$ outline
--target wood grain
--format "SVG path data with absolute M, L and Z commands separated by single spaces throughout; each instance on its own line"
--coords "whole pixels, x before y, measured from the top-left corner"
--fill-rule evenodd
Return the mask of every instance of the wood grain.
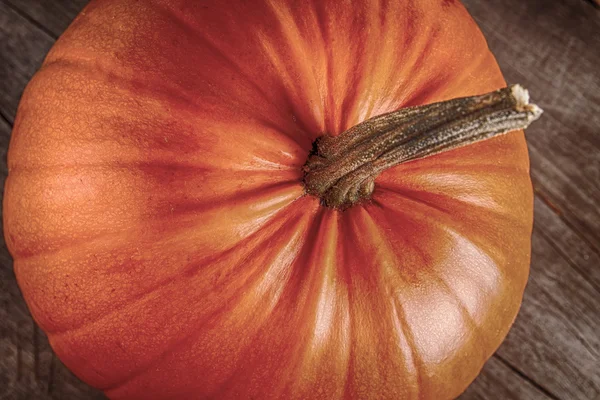
M 466 0 L 466 5 L 480 25 L 509 82 L 520 82 L 531 90 L 534 99 L 546 112 L 542 119 L 527 131 L 532 167 L 532 175 L 536 192 L 532 270 L 523 305 L 515 326 L 498 352 L 510 365 L 544 388 L 551 396 L 562 399 L 600 399 L 600 344 L 599 340 L 600 302 L 600 263 L 599 248 L 600 238 L 600 135 L 600 75 L 597 71 L 600 63 L 600 12 L 589 4 L 575 0 L 556 2 L 530 1 L 509 1 L 504 8 L 488 2 Z
M 475 381 L 459 399 L 463 400 L 556 400 L 546 394 L 530 382 L 517 373 L 501 359 L 494 356 L 486 365 L 481 373 Z
M 27 83 L 41 64 L 46 54 L 55 41 L 39 28 L 35 26 L 5 3 L 0 2 L 0 113 L 4 118 L 12 123 L 15 115 L 20 97 Z
M 538 0 L 519 1 L 515 0 L 505 1 L 500 8 L 496 2 L 465 0 L 465 4 L 479 24 L 508 81 L 521 83 L 531 90 L 533 100 L 545 110 L 544 116 L 527 131 L 532 167 L 532 174 L 537 190 L 556 206 L 556 211 L 569 227 L 586 240 L 596 253 L 600 253 L 600 147 L 600 66 L 600 11 L 589 3 L 578 0 L 548 1 Z
M 600 298 L 595 288 L 574 269 L 569 264 L 550 244 L 548 240 L 540 233 L 541 225 L 536 225 L 533 236 L 533 247 L 532 270 L 522 306 L 516 322 L 505 341 L 498 351 L 499 355 L 517 370 L 521 372 L 557 398 L 564 399 L 600 399 L 600 391 L 600 330 Z
M 600 399 L 600 252 L 600 138 L 600 73 L 600 11 L 589 2 L 570 0 L 551 2 L 540 0 L 509 0 L 499 3 L 476 0 L 463 0 L 480 25 L 509 82 L 520 82 L 531 90 L 534 100 L 547 111 L 541 121 L 530 128 L 527 133 L 532 163 L 532 174 L 536 190 L 532 269 L 521 312 L 506 341 L 461 399 L 570 400 Z M 59 400 L 104 399 L 103 395 L 79 381 L 54 356 L 44 335 L 33 322 L 20 293 L 12 271 L 12 262 L 4 246 L 0 250 L 0 400 L 51 399 Z M 41 63 L 48 49 L 88 1 L 84 0 L 0 0 L 0 174 L 0 186 L 6 177 L 6 153 L 11 127 L 22 90 Z
M 19 10 L 22 14 L 30 18 L 36 24 L 42 27 L 53 37 L 56 38 L 61 34 L 89 1 L 90 0 L 70 0 L 52 1 L 30 0 L 4 0 L 15 9 Z
M 560 216 L 556 214 L 555 205 L 545 198 L 544 194 L 540 192 L 536 197 L 535 204 L 535 220 L 538 227 L 538 233 L 545 238 L 549 245 L 568 262 L 569 266 L 575 270 L 594 287 L 597 293 L 596 296 L 600 296 L 600 255 L 584 240 L 574 232 Z

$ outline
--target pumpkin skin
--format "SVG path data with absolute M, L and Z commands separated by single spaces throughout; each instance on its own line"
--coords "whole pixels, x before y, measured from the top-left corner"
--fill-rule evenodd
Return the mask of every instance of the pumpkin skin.
M 459 2 L 450 0 L 270 1 L 94 0 L 55 45 L 23 95 L 11 140 L 4 205 L 4 231 L 20 287 L 33 315 L 62 361 L 79 377 L 114 399 L 450 399 L 463 392 L 504 338 L 517 313 L 528 276 L 533 201 L 526 144 L 522 131 L 391 168 L 378 177 L 372 200 L 339 212 L 322 206 L 316 198 L 304 195 L 301 172 L 315 139 L 325 133 L 336 135 L 370 117 L 405 107 L 487 92 L 506 85 L 479 29 Z

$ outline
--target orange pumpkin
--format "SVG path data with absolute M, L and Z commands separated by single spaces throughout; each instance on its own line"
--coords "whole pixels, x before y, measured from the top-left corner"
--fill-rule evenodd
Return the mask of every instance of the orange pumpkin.
M 58 41 L 22 97 L 10 146 L 4 210 L 6 236 L 20 286 L 32 313 L 61 360 L 82 379 L 117 400 L 200 399 L 449 399 L 461 394 L 503 340 L 518 311 L 528 274 L 533 203 L 526 144 L 521 131 L 389 168 L 377 176 L 368 199 L 339 209 L 323 206 L 317 197 L 306 194 L 303 169 L 316 139 L 326 133 L 333 137 L 372 117 L 406 107 L 484 93 L 506 85 L 480 31 L 461 4 L 453 0 L 340 0 L 282 1 L 93 0 Z

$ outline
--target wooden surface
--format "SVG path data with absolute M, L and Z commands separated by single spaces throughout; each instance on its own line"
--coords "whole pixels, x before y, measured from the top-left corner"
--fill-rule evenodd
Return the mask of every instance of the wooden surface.
M 594 7 L 594 1 L 572 0 L 506 0 L 499 2 L 480 0 L 464 0 L 465 4 L 480 25 L 509 82 L 520 82 L 530 89 L 536 102 L 546 111 L 542 119 L 527 131 L 536 197 L 531 276 L 519 316 L 507 339 L 461 399 L 570 400 L 600 400 L 600 10 Z M 45 337 L 32 321 L 15 282 L 10 257 L 3 246 L 0 250 L 0 400 L 39 399 L 104 399 L 102 395 L 79 381 L 54 357 Z M 53 43 L 85 4 L 87 0 L 0 0 L 0 184 L 6 177 L 6 151 L 19 99 L 23 89 Z

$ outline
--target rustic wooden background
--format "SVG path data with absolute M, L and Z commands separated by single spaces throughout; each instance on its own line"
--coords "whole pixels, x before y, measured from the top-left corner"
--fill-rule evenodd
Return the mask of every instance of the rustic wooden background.
M 464 0 L 466 5 L 482 28 L 509 82 L 520 82 L 532 91 L 536 101 L 547 113 L 527 131 L 535 192 L 535 221 L 531 275 L 520 314 L 506 341 L 461 399 L 600 400 L 600 10 L 594 6 L 595 0 L 505 0 L 498 2 L 483 0 Z M 53 399 L 61 400 L 104 399 L 102 395 L 76 379 L 54 356 L 43 333 L 34 324 L 20 294 L 12 270 L 12 261 L 5 248 L 0 247 L 0 400 Z M 19 99 L 23 89 L 54 42 L 88 0 L 0 0 L 0 185 L 6 177 L 6 151 Z

